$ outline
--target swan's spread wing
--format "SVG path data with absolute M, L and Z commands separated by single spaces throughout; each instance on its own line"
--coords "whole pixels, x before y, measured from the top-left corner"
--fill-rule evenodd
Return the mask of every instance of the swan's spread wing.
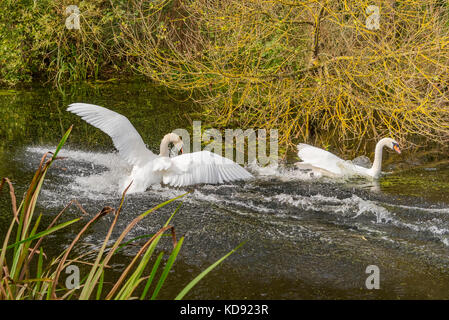
M 298 156 L 303 162 L 311 165 L 318 168 L 324 169 L 331 172 L 335 174 L 342 174 L 341 165 L 345 161 L 333 154 L 325 150 L 302 143 L 297 146 L 298 150 Z
M 153 162 L 153 166 L 152 170 L 156 172 L 163 172 L 168 170 L 171 168 L 172 168 L 173 163 L 171 158 L 167 157 L 157 157 Z
M 100 106 L 82 103 L 72 103 L 67 109 L 67 110 L 79 116 L 88 123 L 98 128 L 107 134 L 112 138 L 115 147 L 121 156 L 132 165 L 143 165 L 149 161 L 150 161 L 157 157 L 151 151 L 147 149 L 140 135 L 126 117 L 120 114 Z
M 236 163 L 229 159 L 220 156 L 214 153 L 207 151 L 206 151 L 183 154 L 173 158 L 171 158 L 172 164 L 168 169 L 163 171 L 163 183 L 178 187 L 203 183 L 214 184 L 228 182 L 238 180 L 243 180 L 251 178 L 252 176 L 249 172 Z
M 356 175 L 363 176 L 371 176 L 369 168 L 366 168 L 353 163 L 350 159 L 346 161 L 342 161 L 336 164 L 338 165 L 338 166 L 341 170 L 341 174 L 347 176 L 352 176 Z

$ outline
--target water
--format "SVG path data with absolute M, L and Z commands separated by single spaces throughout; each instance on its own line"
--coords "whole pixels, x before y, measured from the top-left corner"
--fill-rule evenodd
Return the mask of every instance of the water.
M 178 236 L 185 236 L 185 241 L 173 271 L 168 278 L 160 298 L 173 298 L 187 283 L 208 266 L 243 241 L 244 246 L 198 284 L 186 297 L 192 299 L 284 299 L 449 298 L 449 196 L 449 167 L 443 163 L 414 169 L 406 152 L 400 157 L 386 154 L 386 171 L 393 171 L 376 182 L 357 179 L 346 181 L 334 181 L 324 178 L 313 178 L 307 173 L 299 172 L 291 165 L 294 159 L 277 168 L 248 167 L 255 175 L 254 180 L 216 186 L 206 185 L 183 188 L 156 186 L 143 193 L 128 196 L 113 238 L 138 214 L 162 202 L 189 191 L 172 222 Z M 72 123 L 76 126 L 60 155 L 65 158 L 55 163 L 48 175 L 42 191 L 38 209 L 49 222 L 72 198 L 78 200 L 91 217 L 106 205 L 117 207 L 121 195 L 117 191 L 120 180 L 130 169 L 113 150 L 112 143 L 106 135 L 65 111 L 67 104 L 78 101 L 100 104 L 125 114 L 135 126 L 151 149 L 156 152 L 161 136 L 177 128 L 189 127 L 189 119 L 195 119 L 190 105 L 179 95 L 169 97 L 167 91 L 137 83 L 94 85 L 73 89 L 64 95 L 44 88 L 33 88 L 0 95 L 0 112 L 2 119 L 0 151 L 0 175 L 12 179 L 19 199 L 45 151 L 52 151 L 66 128 Z M 150 215 L 133 230 L 128 238 L 154 233 L 162 226 L 178 205 L 179 200 Z M 112 218 L 107 216 L 92 227 L 75 252 L 82 253 L 100 245 Z M 45 244 L 48 252 L 57 252 L 67 246 L 78 229 L 73 227 L 50 237 Z M 365 286 L 367 265 L 377 265 L 380 270 L 380 290 L 368 290 Z M 111 282 L 137 249 L 131 246 L 125 249 L 113 262 Z M 10 218 L 10 205 L 3 193 L 0 203 L 0 234 L 4 234 Z M 80 216 L 80 211 L 73 207 L 68 210 L 68 217 Z M 162 248 L 169 252 L 171 243 L 167 237 L 162 243 Z

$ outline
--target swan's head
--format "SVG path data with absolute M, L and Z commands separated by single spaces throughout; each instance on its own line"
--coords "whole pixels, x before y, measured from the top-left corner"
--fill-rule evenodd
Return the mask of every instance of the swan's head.
M 399 154 L 401 154 L 401 151 L 399 147 L 399 143 L 395 140 L 391 138 L 385 138 L 381 140 L 383 142 L 383 146 L 386 146 L 395 151 Z
M 170 141 L 173 143 L 174 147 L 179 154 L 179 151 L 182 155 L 183 151 L 183 142 L 180 136 L 174 133 L 170 133 L 171 137 Z
M 161 142 L 160 149 L 160 156 L 167 157 L 169 157 L 171 152 L 170 151 L 169 145 L 172 144 L 176 150 L 176 154 L 173 154 L 174 156 L 178 154 L 179 152 L 183 153 L 183 144 L 182 140 L 180 136 L 174 133 L 169 133 L 164 136 Z

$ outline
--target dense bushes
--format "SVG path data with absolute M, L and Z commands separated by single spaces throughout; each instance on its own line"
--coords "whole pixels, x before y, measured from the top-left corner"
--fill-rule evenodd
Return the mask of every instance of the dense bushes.
M 109 73 L 124 66 L 114 48 L 120 42 L 120 37 L 116 36 L 115 30 L 118 25 L 118 15 L 122 12 L 118 5 L 113 9 L 108 0 L 73 1 L 69 0 L 1 0 L 0 5 L 0 81 L 4 84 L 13 84 L 35 80 L 50 81 L 57 84 L 69 81 L 83 80 L 89 78 L 98 78 L 100 73 Z M 70 5 L 77 5 L 81 13 L 80 18 L 80 29 L 67 30 L 65 22 L 68 16 L 65 9 Z
M 225 0 L 221 1 L 197 0 L 174 2 L 160 0 L 155 3 L 170 4 L 177 15 L 169 17 L 153 4 L 134 0 L 134 10 L 141 13 L 138 19 L 128 18 L 129 23 L 122 26 L 127 52 L 137 57 L 138 69 L 149 77 L 171 87 L 202 93 L 196 101 L 203 105 L 206 114 L 215 126 L 260 127 L 278 129 L 282 147 L 292 146 L 299 141 L 309 141 L 319 137 L 318 145 L 338 144 L 356 150 L 360 142 L 387 136 L 405 140 L 418 135 L 445 144 L 449 139 L 449 55 L 448 6 L 441 1 L 419 0 L 383 1 L 379 3 L 380 22 L 378 30 L 367 28 L 367 20 L 373 19 L 372 12 L 367 9 L 374 1 L 256 1 Z
M 378 3 L 380 22 L 378 31 L 367 28 L 367 19 L 372 18 L 372 12 L 366 10 L 374 1 L 300 0 L 251 1 L 229 0 L 177 0 L 69 1 L 21 1 L 5 0 L 0 6 L 2 42 L 0 80 L 6 83 L 29 81 L 37 76 L 58 83 L 70 80 L 112 76 L 115 70 L 134 72 L 167 87 L 188 91 L 201 107 L 211 126 L 278 129 L 282 151 L 300 141 L 310 141 L 322 146 L 331 144 L 358 150 L 360 141 L 371 141 L 385 135 L 417 143 L 416 135 L 445 145 L 449 140 L 449 54 L 448 7 L 446 2 L 438 0 L 415 0 L 383 1 Z M 73 2 L 79 6 L 81 13 L 81 30 L 66 30 L 64 8 Z

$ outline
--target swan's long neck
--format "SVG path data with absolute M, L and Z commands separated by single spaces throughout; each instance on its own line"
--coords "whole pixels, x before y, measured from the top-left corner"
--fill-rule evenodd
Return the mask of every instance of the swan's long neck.
M 169 157 L 169 143 L 172 142 L 176 142 L 176 136 L 175 136 L 171 133 L 166 135 L 165 135 L 162 140 L 160 146 L 160 156 L 163 157 Z
M 371 170 L 370 168 L 371 174 L 374 178 L 378 178 L 381 172 L 383 148 L 387 142 L 382 139 L 376 145 L 375 150 L 375 154 L 373 164 Z

